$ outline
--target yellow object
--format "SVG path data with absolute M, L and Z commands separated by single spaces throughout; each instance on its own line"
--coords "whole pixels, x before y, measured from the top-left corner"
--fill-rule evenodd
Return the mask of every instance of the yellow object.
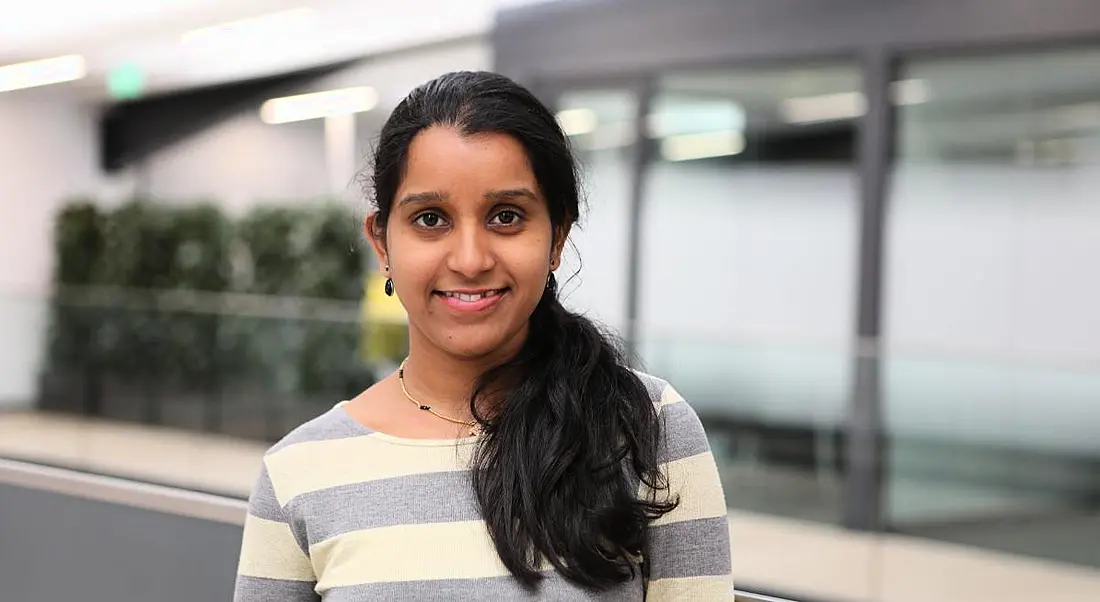
M 368 274 L 365 285 L 365 291 L 362 317 L 365 322 L 392 323 L 398 323 L 403 325 L 407 323 L 407 315 L 404 308 L 396 296 L 391 297 L 384 294 L 384 285 L 386 278 L 384 274 L 373 272 Z
M 407 315 L 398 298 L 384 295 L 385 274 L 373 272 L 366 277 L 364 298 L 361 308 L 361 333 L 360 352 L 364 360 L 369 363 L 376 363 L 380 361 L 399 362 L 407 353 Z

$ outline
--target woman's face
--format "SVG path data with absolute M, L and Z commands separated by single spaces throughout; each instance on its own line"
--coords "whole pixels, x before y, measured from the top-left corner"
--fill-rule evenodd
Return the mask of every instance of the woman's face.
M 383 238 L 376 236 L 370 220 L 367 229 L 382 264 L 387 265 L 397 294 L 408 314 L 412 344 L 427 343 L 455 357 L 474 359 L 517 351 L 526 335 L 528 320 L 544 292 L 549 273 L 557 267 L 565 232 L 555 241 L 547 206 L 520 142 L 507 135 L 492 133 L 464 136 L 450 127 L 431 127 L 418 134 L 410 145 L 405 172 L 394 201 Z

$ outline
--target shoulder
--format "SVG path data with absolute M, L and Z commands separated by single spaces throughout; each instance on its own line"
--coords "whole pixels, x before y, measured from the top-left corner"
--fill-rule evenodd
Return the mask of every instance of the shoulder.
M 675 460 L 709 452 L 710 448 L 708 439 L 702 423 L 694 409 L 668 380 L 639 371 L 634 371 L 646 388 L 658 414 L 662 437 L 665 445 L 664 453 L 667 460 Z
M 365 430 L 337 405 L 324 413 L 298 426 L 267 449 L 264 453 L 259 480 L 256 491 L 264 491 L 277 499 L 281 507 L 297 494 L 311 488 L 310 484 L 319 472 L 339 470 L 333 463 L 345 460 L 347 454 L 339 443 L 365 434 Z
M 684 400 L 672 385 L 666 380 L 657 376 L 636 370 L 632 370 L 646 388 L 649 393 L 650 399 L 659 413 L 667 406 L 677 403 L 684 403 Z
M 300 425 L 279 440 L 265 452 L 265 458 L 305 444 L 343 439 L 362 435 L 365 431 L 341 408 L 343 401 L 322 414 Z

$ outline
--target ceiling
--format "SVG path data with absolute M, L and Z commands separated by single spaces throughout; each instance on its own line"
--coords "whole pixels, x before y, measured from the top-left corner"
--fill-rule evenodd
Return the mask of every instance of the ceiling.
M 202 0 L 39 0 L 19 3 L 19 10 L 6 11 L 0 22 L 0 65 L 70 54 L 84 55 L 89 76 L 79 82 L 56 86 L 81 96 L 106 97 L 106 74 L 122 65 L 137 67 L 145 76 L 147 91 L 165 91 L 275 74 L 433 42 L 484 34 L 490 30 L 496 10 L 539 0 L 401 0 Z M 215 35 L 183 37 L 186 32 L 236 22 L 234 31 L 215 31 Z M 246 26 L 239 22 L 252 19 Z

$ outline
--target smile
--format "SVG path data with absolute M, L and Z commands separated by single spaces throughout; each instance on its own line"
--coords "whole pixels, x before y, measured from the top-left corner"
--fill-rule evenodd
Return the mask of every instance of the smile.
M 447 306 L 454 310 L 462 312 L 478 312 L 487 310 L 496 305 L 508 290 L 506 287 L 502 289 L 489 289 L 478 291 L 437 291 L 437 295 L 442 299 Z

